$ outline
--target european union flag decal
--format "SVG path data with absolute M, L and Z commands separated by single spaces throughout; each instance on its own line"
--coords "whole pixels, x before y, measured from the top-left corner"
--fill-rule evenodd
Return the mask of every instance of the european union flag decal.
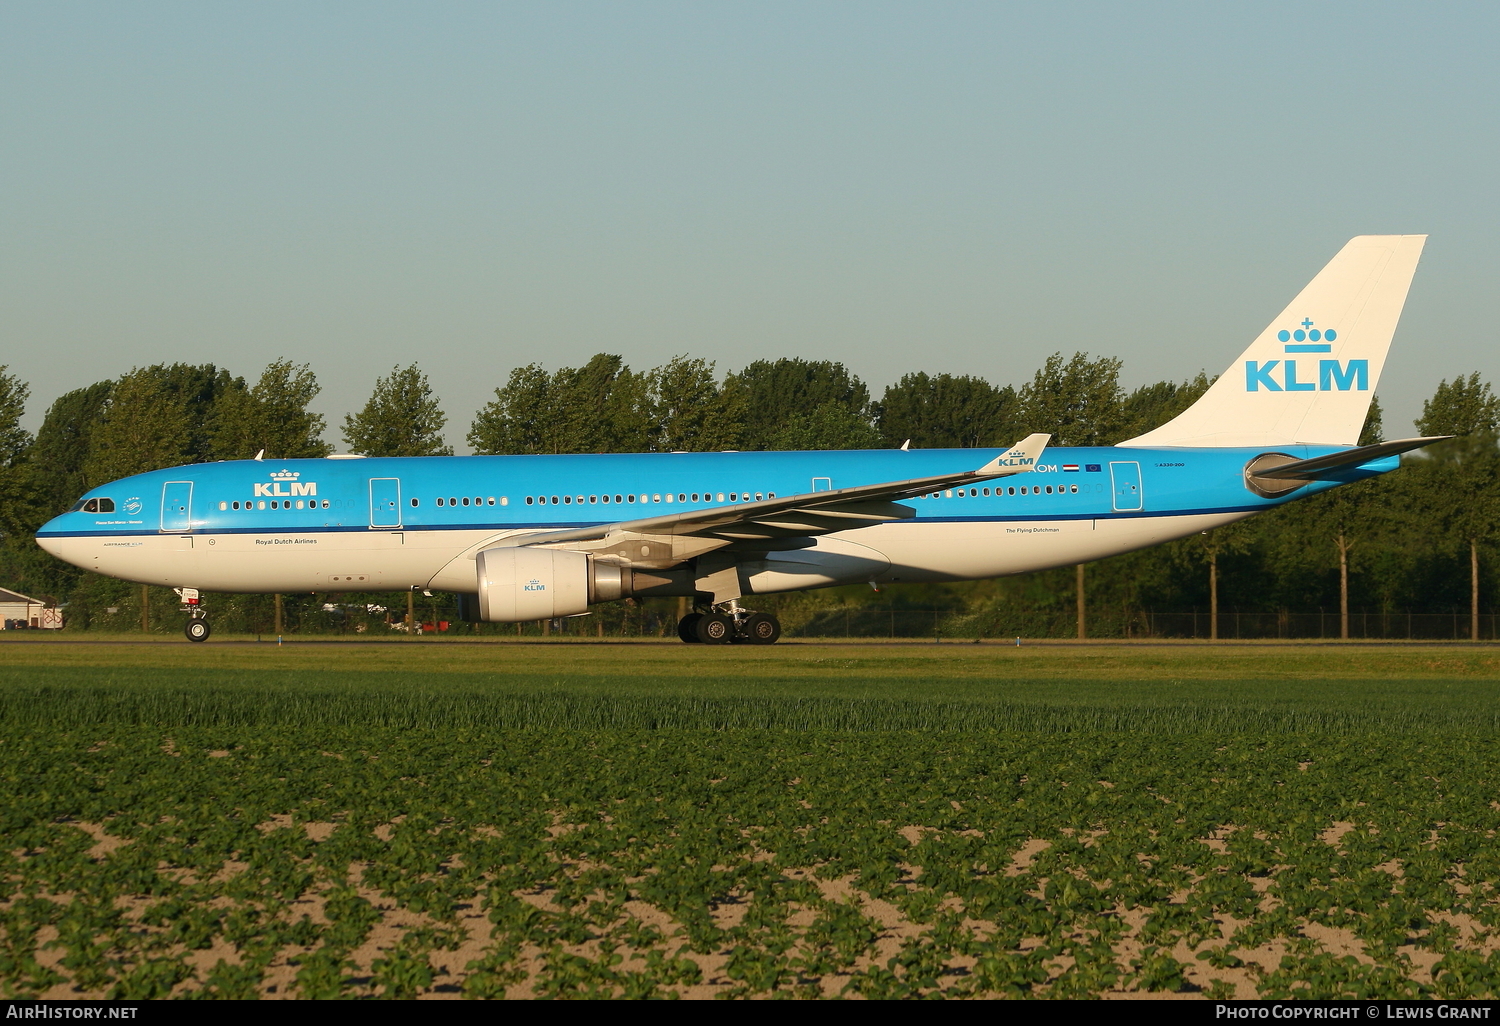
M 1091 473 L 1098 473 L 1102 471 L 1102 465 L 1098 464 L 1085 464 L 1085 471 Z

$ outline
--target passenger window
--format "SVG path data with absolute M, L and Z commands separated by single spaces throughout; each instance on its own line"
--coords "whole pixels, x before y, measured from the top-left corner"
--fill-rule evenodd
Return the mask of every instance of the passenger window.
M 636 497 L 633 493 L 627 496 L 627 500 L 629 503 L 633 503 L 636 501 Z
M 582 504 L 585 502 L 585 498 L 582 494 L 576 497 L 576 504 Z
M 502 496 L 499 501 L 500 506 L 508 506 L 508 497 Z
M 265 500 L 259 500 L 257 503 L 257 509 L 262 510 L 267 509 Z
M 419 507 L 419 499 L 415 497 L 410 499 L 410 505 L 413 507 Z
M 458 501 L 456 497 L 452 497 L 450 496 L 448 500 L 449 506 L 458 506 Z
M 588 498 L 589 504 L 596 504 L 598 499 L 597 495 L 590 495 Z
M 470 506 L 470 501 L 469 497 L 463 497 L 462 502 L 462 506 Z
M 525 504 L 529 505 L 533 505 L 533 497 L 527 496 L 525 499 Z
M 622 496 L 617 493 L 614 497 L 614 502 L 617 504 L 622 501 Z
M 717 501 L 721 502 L 725 501 L 725 493 L 718 493 Z
M 1077 485 L 1070 486 L 1070 490 L 1072 493 L 1076 493 L 1080 490 Z
M 227 502 L 220 502 L 217 507 L 222 511 L 227 510 L 228 506 Z
M 436 499 L 436 505 L 440 507 L 444 506 L 445 502 L 444 498 L 440 497 Z
M 572 504 L 572 496 L 563 496 L 563 500 L 565 504 Z
M 691 493 L 691 501 L 695 503 L 699 501 L 699 493 Z
M 1016 495 L 1016 490 L 1014 486 L 1012 486 L 1007 489 L 1009 495 Z
M 295 505 L 296 509 L 300 510 L 304 508 L 304 500 L 296 500 Z
M 551 504 L 555 505 L 559 503 L 559 498 L 556 496 L 551 496 Z

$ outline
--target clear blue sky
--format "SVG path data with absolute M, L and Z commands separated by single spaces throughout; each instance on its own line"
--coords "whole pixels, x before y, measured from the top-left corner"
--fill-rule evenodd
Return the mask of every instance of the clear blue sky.
M 1024 381 L 1051 350 L 1120 356 L 1128 385 L 1222 369 L 1349 236 L 1366 233 L 1432 234 L 1381 388 L 1389 433 L 1403 434 L 1440 378 L 1472 370 L 1498 378 L 1500 4 L 1337 3 L 564 3 L 194 3 L 0 3 L 0 358 L 34 387 L 30 426 L 57 394 L 147 363 L 208 360 L 250 377 L 280 355 L 314 365 L 331 431 L 393 364 L 417 361 L 432 377 L 460 446 L 474 412 L 516 364 L 573 365 L 602 350 L 645 368 L 681 353 L 717 360 L 720 371 L 783 355 L 842 360 L 878 390 L 913 368 Z

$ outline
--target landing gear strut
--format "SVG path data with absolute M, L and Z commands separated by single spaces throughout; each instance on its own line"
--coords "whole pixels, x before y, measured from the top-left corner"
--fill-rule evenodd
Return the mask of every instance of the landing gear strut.
M 190 617 L 185 624 L 184 633 L 189 641 L 199 643 L 206 641 L 212 632 L 201 602 L 200 590 L 188 588 L 176 589 Z
M 687 643 L 720 644 L 774 644 L 782 634 L 779 622 L 773 615 L 745 610 L 733 605 L 727 610 L 712 608 L 706 611 L 690 613 L 679 621 L 678 632 L 680 639 Z

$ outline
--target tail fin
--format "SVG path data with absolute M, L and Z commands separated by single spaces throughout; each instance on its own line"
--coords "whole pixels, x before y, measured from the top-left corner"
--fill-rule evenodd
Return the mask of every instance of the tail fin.
M 1427 236 L 1363 236 L 1352 239 L 1195 404 L 1170 422 L 1119 445 L 1225 447 L 1306 444 L 1356 444 Z

